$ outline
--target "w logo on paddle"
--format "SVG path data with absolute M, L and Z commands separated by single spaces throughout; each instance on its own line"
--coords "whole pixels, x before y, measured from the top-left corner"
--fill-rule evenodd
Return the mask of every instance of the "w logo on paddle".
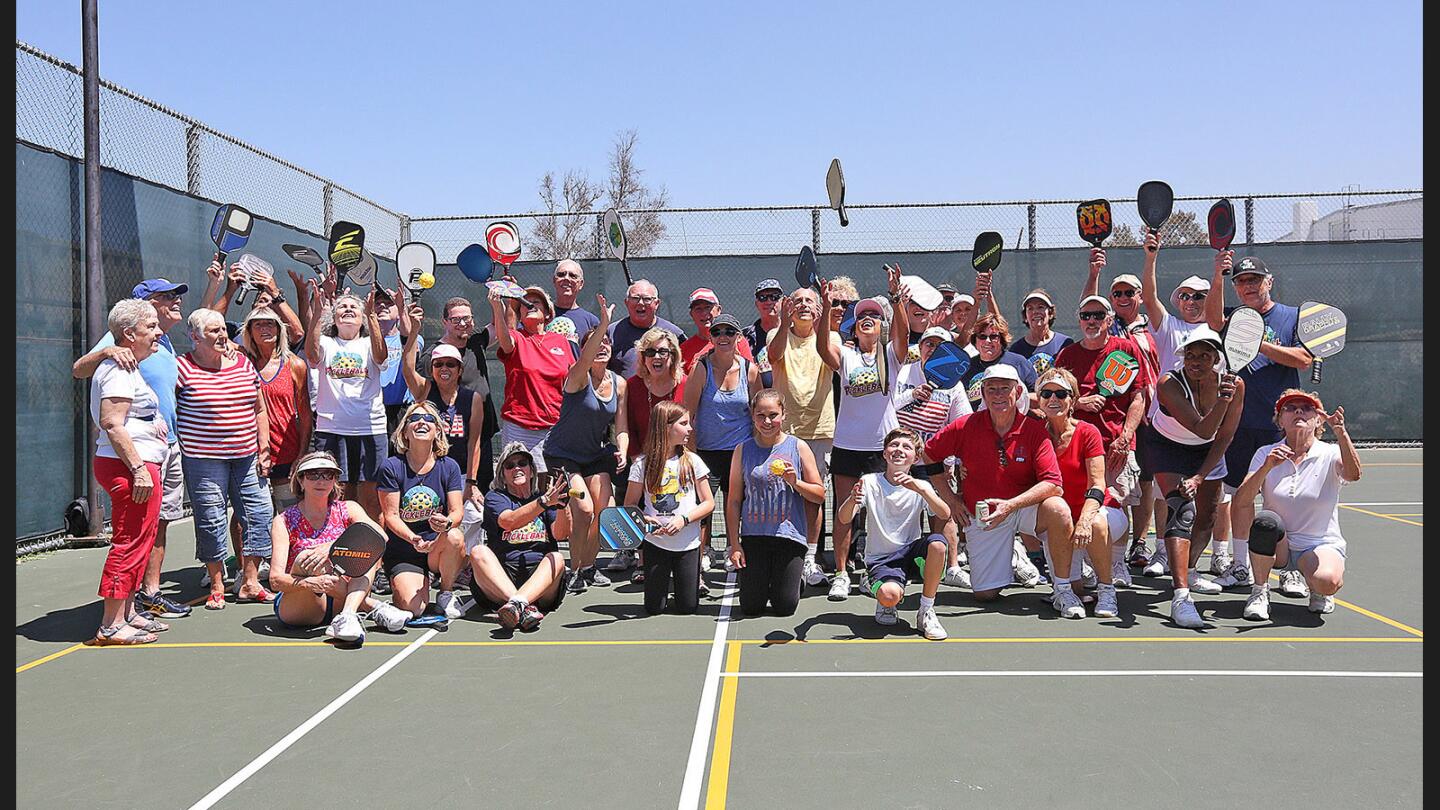
M 1116 350 L 1108 354 L 1102 361 L 1096 373 L 1096 379 L 1100 393 L 1104 396 L 1110 397 L 1125 393 L 1136 380 L 1140 366 L 1137 360 L 1124 351 Z

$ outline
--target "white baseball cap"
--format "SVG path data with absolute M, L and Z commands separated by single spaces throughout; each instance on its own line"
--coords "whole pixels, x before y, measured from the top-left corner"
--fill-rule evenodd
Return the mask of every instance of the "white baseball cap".
M 979 378 L 980 382 L 995 379 L 1002 379 L 1012 381 L 1018 383 L 1022 382 L 1018 372 L 1014 367 L 1004 362 L 998 362 L 986 369 Z
M 1111 291 L 1118 285 L 1123 284 L 1128 285 L 1137 290 L 1143 289 L 1140 279 L 1136 276 L 1132 274 L 1123 274 L 1116 277 L 1111 284 Z
M 1211 289 L 1211 285 L 1209 281 L 1196 275 L 1191 275 L 1184 280 L 1175 288 L 1177 292 L 1181 289 L 1188 289 L 1207 292 Z
M 920 340 L 921 342 L 933 337 L 938 337 L 947 342 L 954 340 L 954 335 L 948 330 L 943 327 L 933 326 L 926 329 L 922 334 Z

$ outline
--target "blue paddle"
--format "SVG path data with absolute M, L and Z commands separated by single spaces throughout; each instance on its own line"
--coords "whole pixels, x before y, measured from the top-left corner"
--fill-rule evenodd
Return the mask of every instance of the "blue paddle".
M 463 275 L 468 279 L 477 283 L 483 283 L 491 279 L 493 268 L 493 261 L 485 247 L 478 244 L 471 244 L 461 251 L 457 258 L 457 264 Z
M 949 389 L 961 381 L 970 364 L 969 356 L 962 347 L 952 342 L 944 341 L 937 346 L 923 365 L 923 371 L 926 381 L 937 390 Z
M 600 536 L 606 548 L 610 550 L 625 550 L 639 548 L 645 536 L 643 512 L 636 506 L 623 506 L 621 507 L 608 507 L 602 510 L 599 517 Z

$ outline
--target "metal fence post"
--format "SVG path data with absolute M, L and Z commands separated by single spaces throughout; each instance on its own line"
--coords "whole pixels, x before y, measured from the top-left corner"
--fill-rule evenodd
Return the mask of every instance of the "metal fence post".
M 820 251 L 820 209 L 816 208 L 811 208 L 812 232 L 812 250 L 817 253 Z
M 190 124 L 185 131 L 186 169 L 187 192 L 193 196 L 201 196 L 200 191 L 200 142 L 201 130 L 194 124 Z
M 594 258 L 600 260 L 605 257 L 604 248 L 604 243 L 608 236 L 604 231 L 604 213 L 596 213 L 595 237 L 593 241 Z
M 400 242 L 404 244 L 411 241 L 411 221 L 408 216 L 401 215 L 400 220 Z
M 327 183 L 323 186 L 323 228 L 322 233 L 328 237 L 333 224 L 333 198 L 334 188 L 333 184 Z
M 1244 206 L 1246 221 L 1246 246 L 1253 245 L 1254 239 L 1254 201 L 1253 197 L 1247 197 Z
M 101 227 L 101 152 L 98 49 L 98 0 L 83 0 L 82 10 L 84 178 L 85 223 L 86 345 L 92 345 L 98 341 L 105 328 L 104 310 L 105 292 L 102 258 Z M 95 536 L 103 534 L 105 514 L 100 488 L 95 482 L 93 474 L 87 474 L 90 533 Z M 98 427 L 91 423 L 87 431 L 88 445 L 85 453 L 87 473 L 93 472 L 93 453 L 89 452 L 98 437 Z M 79 416 L 84 418 L 89 408 Z
M 1037 211 L 1037 207 L 1033 202 L 1027 206 L 1027 226 L 1029 233 L 1028 248 L 1032 251 L 1036 250 L 1037 244 L 1036 233 Z

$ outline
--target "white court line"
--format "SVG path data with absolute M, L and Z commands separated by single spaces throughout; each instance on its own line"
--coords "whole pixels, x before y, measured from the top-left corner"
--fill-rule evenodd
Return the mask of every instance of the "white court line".
M 401 651 L 284 737 L 239 771 L 191 806 L 190 810 L 205 810 L 223 798 L 309 732 L 384 675 L 439 632 L 433 628 Z
M 725 652 L 732 598 L 735 593 L 736 574 L 732 572 L 726 578 L 708 664 L 679 805 L 680 810 L 694 809 L 700 806 L 702 784 L 707 763 L 723 657 Z
M 1418 501 L 1414 502 L 1352 502 L 1338 504 L 1342 506 L 1423 506 L 1423 502 Z
M 1423 672 L 1398 671 L 1320 671 L 1298 670 L 1050 670 L 951 670 L 947 671 L 826 671 L 804 672 L 749 672 L 721 673 L 722 677 L 767 678 L 881 677 L 890 678 L 931 677 L 1092 677 L 1159 676 L 1202 677 L 1211 676 L 1236 677 L 1346 677 L 1369 678 L 1423 678 Z

